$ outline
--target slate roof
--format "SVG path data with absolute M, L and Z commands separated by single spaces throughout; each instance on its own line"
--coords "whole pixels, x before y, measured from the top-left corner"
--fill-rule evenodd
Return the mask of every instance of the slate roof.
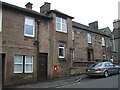
M 40 13 L 33 10 L 28 9 L 16 6 L 16 5 L 9 4 L 5 2 L 1 2 L 0 0 L 0 3 L 2 3 L 2 8 L 4 6 L 9 8 L 13 8 L 18 10 L 21 11 L 32 14 L 42 17 L 49 19 L 51 18 L 51 17 L 43 15 Z
M 95 29 L 91 27 L 84 25 L 74 21 L 72 21 L 72 26 L 75 27 L 83 29 L 88 31 L 102 35 L 104 35 L 109 37 L 111 37 L 107 35 L 103 32 L 98 29 Z

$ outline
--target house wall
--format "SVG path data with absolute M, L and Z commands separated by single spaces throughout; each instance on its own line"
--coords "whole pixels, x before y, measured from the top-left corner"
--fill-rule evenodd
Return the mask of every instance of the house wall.
M 59 72 L 58 74 L 54 74 L 53 71 L 51 72 L 53 73 L 53 77 L 61 77 L 70 75 L 70 70 L 69 70 L 71 66 L 71 55 L 70 48 L 72 48 L 72 31 L 71 33 L 72 27 L 72 19 L 68 17 L 64 17 L 67 19 L 67 33 L 60 32 L 56 31 L 56 25 L 55 27 L 56 23 L 56 14 L 54 13 L 49 14 L 53 17 L 52 23 L 51 21 L 50 26 L 54 26 L 52 28 L 52 30 L 50 30 L 50 57 L 52 61 L 51 60 L 51 64 L 52 70 L 55 69 L 53 67 L 54 65 L 58 65 L 58 72 Z M 65 58 L 61 59 L 58 54 L 59 54 L 59 42 L 64 42 L 65 44 Z
M 36 81 L 37 77 L 37 49 L 34 43 L 37 39 L 37 22 L 35 22 L 35 37 L 30 37 L 24 36 L 24 30 L 25 16 L 28 16 L 36 19 L 36 16 L 34 16 L 30 14 L 18 11 L 14 9 L 4 8 L 3 9 L 3 25 L 2 32 L 3 36 L 2 43 L 3 48 L 2 53 L 4 53 L 6 54 L 5 65 L 4 82 L 4 86 L 19 84 L 27 83 Z M 15 54 L 22 55 L 28 55 L 33 56 L 33 73 L 28 74 L 24 73 L 19 74 L 15 73 L 14 72 L 14 56 Z M 47 20 L 45 20 L 41 19 L 40 21 L 39 38 L 40 45 L 39 46 L 40 50 L 38 51 L 41 53 L 48 53 L 49 51 L 49 42 L 48 38 L 49 34 L 49 25 L 48 27 L 46 26 L 50 24 L 48 23 L 47 25 Z M 49 58 L 49 55 L 48 56 Z
M 109 51 L 108 52 L 109 48 L 109 40 L 111 39 L 105 36 L 100 35 L 95 33 L 84 30 L 79 28 L 73 27 L 74 32 L 75 32 L 74 34 L 75 38 L 73 42 L 74 44 L 74 59 L 72 60 L 79 61 L 88 61 L 88 55 L 87 50 L 89 49 L 93 49 L 94 60 L 92 61 L 99 60 L 103 60 L 103 56 L 102 55 L 105 50 L 107 56 L 106 60 L 109 60 L 110 58 L 110 54 L 108 53 Z M 92 38 L 92 44 L 88 44 L 87 37 L 87 33 L 90 33 Z M 104 37 L 106 42 L 106 46 L 104 48 L 102 45 L 102 37 Z

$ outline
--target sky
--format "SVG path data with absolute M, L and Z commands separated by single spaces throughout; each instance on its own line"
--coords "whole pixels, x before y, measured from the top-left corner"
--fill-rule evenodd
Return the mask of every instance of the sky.
M 73 17 L 74 17 L 73 21 L 75 21 L 85 25 L 87 25 L 92 22 L 97 21 L 98 21 L 98 25 L 99 29 L 103 28 L 108 27 L 112 30 L 111 31 L 113 30 L 113 24 L 114 20 L 118 19 L 118 3 L 120 0 L 0 0 L 4 2 L 5 2 L 25 8 L 25 4 L 27 4 L 27 2 L 31 2 L 33 5 L 33 10 L 40 12 L 40 8 L 38 8 L 44 4 L 44 2 L 48 2 L 51 3 L 51 10 L 56 9 L 64 13 Z

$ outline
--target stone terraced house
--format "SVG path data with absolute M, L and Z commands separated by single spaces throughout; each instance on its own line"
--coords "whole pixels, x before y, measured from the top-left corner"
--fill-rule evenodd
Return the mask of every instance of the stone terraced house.
M 72 21 L 73 17 L 69 15 L 63 13 L 57 10 L 50 10 L 50 3 L 46 2 L 40 8 L 40 12 L 33 11 L 32 9 L 32 5 L 30 2 L 26 4 L 26 8 L 23 8 L 3 2 L 0 2 L 1 6 L 0 11 L 0 58 L 2 65 L 2 85 L 5 86 L 21 84 L 33 82 L 62 77 L 66 77 L 71 75 L 85 72 L 85 67 L 92 63 L 99 61 L 110 60 L 111 56 L 109 45 L 109 43 L 110 37 L 98 29 L 98 22 L 94 22 L 89 24 L 89 26 L 88 26 Z

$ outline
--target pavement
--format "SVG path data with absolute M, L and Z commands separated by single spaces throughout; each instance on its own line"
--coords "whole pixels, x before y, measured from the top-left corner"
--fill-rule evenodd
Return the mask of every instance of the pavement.
M 53 88 L 58 88 L 62 86 L 70 84 L 76 82 L 78 82 L 84 78 L 86 78 L 86 75 L 84 74 L 79 74 L 81 75 L 77 75 L 63 78 L 59 78 L 54 80 L 50 80 L 39 82 L 22 85 L 16 86 L 6 87 L 9 88 L 48 88 L 46 89 Z

